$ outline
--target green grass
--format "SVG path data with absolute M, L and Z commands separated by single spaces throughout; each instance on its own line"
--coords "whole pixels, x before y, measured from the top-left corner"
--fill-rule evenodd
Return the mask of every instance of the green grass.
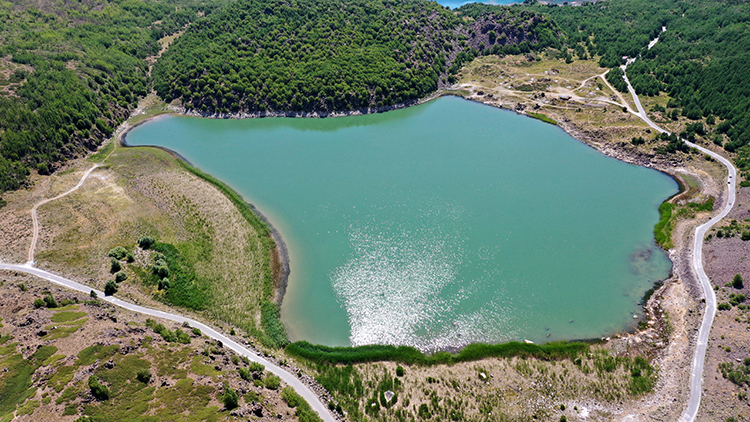
M 410 364 L 425 365 L 448 364 L 478 360 L 493 357 L 532 357 L 545 360 L 557 360 L 574 358 L 589 350 L 589 345 L 584 343 L 553 342 L 542 345 L 514 342 L 493 345 L 489 344 L 470 344 L 456 354 L 445 352 L 439 352 L 427 355 L 412 347 L 404 346 L 374 345 L 354 347 L 333 347 L 313 345 L 305 341 L 293 343 L 286 347 L 286 351 L 291 355 L 301 357 L 319 364 L 350 364 L 383 361 L 389 361 Z
M 672 220 L 672 216 L 675 204 L 663 202 L 658 209 L 660 217 L 659 221 L 654 228 L 654 236 L 657 244 L 666 250 L 670 249 L 672 246 L 672 239 L 671 239 L 673 227 Z
M 540 113 L 532 113 L 530 112 L 526 114 L 531 117 L 553 125 L 557 125 L 558 122 L 544 114 Z
M 36 392 L 36 388 L 32 386 L 32 375 L 40 366 L 58 350 L 53 346 L 42 346 L 33 354 L 28 359 L 24 359 L 22 354 L 15 351 L 18 343 L 14 343 L 7 346 L 0 348 L 0 367 L 8 370 L 0 373 L 0 415 L 5 415 L 14 411 L 17 405 L 24 403 L 28 399 L 33 397 Z
M 87 315 L 87 312 L 75 312 L 66 311 L 62 312 L 56 312 L 51 318 L 52 322 L 60 323 L 72 321 L 77 320 Z

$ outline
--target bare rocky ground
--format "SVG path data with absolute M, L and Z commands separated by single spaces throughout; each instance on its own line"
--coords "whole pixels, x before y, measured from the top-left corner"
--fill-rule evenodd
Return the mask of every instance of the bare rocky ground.
M 0 421 L 74 421 L 84 414 L 108 420 L 131 420 L 141 416 L 151 416 L 159 420 L 296 420 L 295 411 L 280 397 L 284 385 L 274 386 L 266 381 L 267 374 L 256 372 L 255 379 L 243 380 L 238 373 L 239 368 L 248 368 L 248 364 L 218 343 L 191 331 L 189 327 L 180 326 L 168 321 L 154 321 L 173 331 L 181 330 L 189 336 L 190 344 L 167 342 L 148 325 L 145 316 L 120 309 L 104 302 L 92 301 L 90 297 L 55 286 L 31 276 L 4 271 L 0 275 L 0 365 Z M 88 378 L 94 374 L 111 391 L 109 400 L 95 400 L 88 386 Z M 228 386 L 239 394 L 239 408 L 231 410 L 225 408 L 221 399 Z M 57 308 L 35 307 L 33 301 L 42 298 L 49 291 L 60 305 L 70 302 L 67 306 Z M 151 378 L 144 381 L 137 378 L 138 371 L 147 370 Z M 33 369 L 29 372 L 18 371 L 23 367 Z M 44 357 L 35 360 L 42 352 Z

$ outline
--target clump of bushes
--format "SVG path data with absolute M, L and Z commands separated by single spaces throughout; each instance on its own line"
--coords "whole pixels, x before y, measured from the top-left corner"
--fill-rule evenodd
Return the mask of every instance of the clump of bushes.
M 125 259 L 128 253 L 128 250 L 121 246 L 119 246 L 114 248 L 109 251 L 108 256 L 117 260 L 120 260 Z
M 110 258 L 111 262 L 110 271 L 112 273 L 116 273 L 122 269 L 120 262 L 117 259 L 113 258 Z
M 741 303 L 745 302 L 747 297 L 743 294 L 733 294 L 735 293 L 729 295 L 729 304 L 733 306 L 737 306 Z
M 33 304 L 34 304 L 35 308 L 40 308 L 44 307 L 51 308 L 55 308 L 60 307 L 58 303 L 51 293 L 46 293 L 43 298 L 39 298 L 35 300 Z
M 137 372 L 136 376 L 137 380 L 145 384 L 149 384 L 152 375 L 151 374 L 149 370 L 145 369 L 142 369 Z
M 101 384 L 96 376 L 93 375 L 88 378 L 88 385 L 92 394 L 97 400 L 102 401 L 108 400 L 110 395 L 108 388 L 105 385 Z
M 159 334 L 165 341 L 175 343 L 188 344 L 192 341 L 189 335 L 183 331 L 179 329 L 175 329 L 174 331 L 167 329 L 162 323 L 157 323 L 153 320 L 149 318 L 146 322 L 146 326 L 150 327 L 155 332 Z
M 742 289 L 744 285 L 744 281 L 742 276 L 739 274 L 735 274 L 735 275 L 732 281 L 732 286 L 737 289 Z
M 240 373 L 241 378 L 247 381 L 255 380 L 259 380 L 261 377 L 265 368 L 264 365 L 257 362 L 251 362 L 248 366 L 248 368 L 239 368 L 238 372 Z
M 110 296 L 114 294 L 118 291 L 118 287 L 117 283 L 113 280 L 108 280 L 110 281 L 107 281 L 104 287 L 104 292 L 106 296 Z
M 138 239 L 138 246 L 145 250 L 150 248 L 152 245 L 156 243 L 156 239 L 154 237 L 150 236 L 143 236 Z
M 268 374 L 264 380 L 264 384 L 266 388 L 273 390 L 277 390 L 280 386 L 281 379 L 277 376 L 270 374 Z
M 120 283 L 124 281 L 128 278 L 127 274 L 121 271 L 115 274 L 115 281 L 118 283 Z
M 224 386 L 224 394 L 222 400 L 227 410 L 231 410 L 238 407 L 239 400 L 239 396 L 235 390 L 231 389 L 226 383 Z
M 296 408 L 296 416 L 300 422 L 322 422 L 322 421 L 318 414 L 312 410 L 309 404 L 290 387 L 286 387 L 282 390 L 281 397 L 291 408 Z

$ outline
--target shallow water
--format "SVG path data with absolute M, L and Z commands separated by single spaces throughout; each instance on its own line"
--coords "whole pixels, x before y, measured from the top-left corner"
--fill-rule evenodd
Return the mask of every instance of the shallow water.
M 330 345 L 381 343 L 410 344 L 426 350 L 460 345 L 475 341 L 492 342 L 529 339 L 536 342 L 601 337 L 633 326 L 643 293 L 670 272 L 670 262 L 654 244 L 652 230 L 658 219 L 658 205 L 677 190 L 676 182 L 662 173 L 613 160 L 572 138 L 558 128 L 517 114 L 452 97 L 445 97 L 420 106 L 376 115 L 321 119 L 274 118 L 237 120 L 217 120 L 175 116 L 163 117 L 133 129 L 126 138 L 130 145 L 160 145 L 178 152 L 195 165 L 227 182 L 271 219 L 289 245 L 292 271 L 281 314 L 292 339 Z

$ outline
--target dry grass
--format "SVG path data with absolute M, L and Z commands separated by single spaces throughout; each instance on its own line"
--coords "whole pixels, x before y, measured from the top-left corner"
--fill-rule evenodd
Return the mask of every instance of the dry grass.
M 184 170 L 170 154 L 154 148 L 117 148 L 103 166 L 93 172 L 85 184 L 75 193 L 40 207 L 41 236 L 36 256 L 38 266 L 67 274 L 74 272 L 74 278 L 100 288 L 110 279 L 108 251 L 115 246 L 134 247 L 139 236 L 151 235 L 163 242 L 174 244 L 189 261 L 193 262 L 198 277 L 211 283 L 211 305 L 205 316 L 248 330 L 259 321 L 259 303 L 262 291 L 262 279 L 258 236 L 228 199 L 212 186 Z M 142 285 L 131 271 L 129 279 L 121 285 L 120 294 L 138 302 L 154 305 L 155 288 Z M 52 178 L 50 191 L 57 190 L 56 186 L 70 185 L 67 179 L 74 179 L 80 173 L 76 171 L 66 175 Z M 148 256 L 142 254 L 139 262 L 144 266 L 148 265 Z
M 387 409 L 381 406 L 376 419 L 382 421 L 411 420 L 425 420 L 419 416 L 419 407 L 426 405 L 433 419 L 437 416 L 442 420 L 477 420 L 524 421 L 534 419 L 556 421 L 564 414 L 568 420 L 610 421 L 615 417 L 614 409 L 635 402 L 635 398 L 628 393 L 632 375 L 623 364 L 607 367 L 605 362 L 612 359 L 607 351 L 595 345 L 587 356 L 583 356 L 579 365 L 570 360 L 550 361 L 517 358 L 505 359 L 489 359 L 452 365 L 439 365 L 431 367 L 406 366 L 404 377 L 396 377 L 396 364 L 390 362 L 356 365 L 355 369 L 365 389 L 365 397 L 359 401 L 358 413 L 365 414 L 368 401 L 382 389 L 384 379 L 396 378 L 399 382 L 391 388 L 398 393 L 396 404 Z

